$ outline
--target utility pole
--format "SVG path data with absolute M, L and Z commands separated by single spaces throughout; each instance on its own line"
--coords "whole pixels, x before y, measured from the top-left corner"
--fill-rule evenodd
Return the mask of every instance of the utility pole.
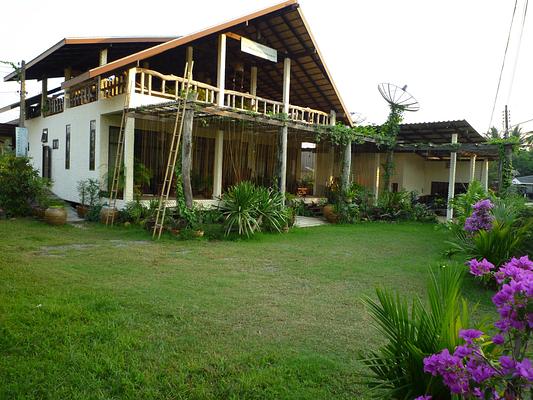
M 19 72 L 20 86 L 20 95 L 19 118 L 19 127 L 24 128 L 25 118 L 25 105 L 26 95 L 25 72 L 25 62 L 26 61 L 22 60 L 21 65 Z
M 512 151 L 513 149 L 511 143 L 504 143 L 503 146 L 504 146 L 503 159 L 501 153 L 498 165 L 498 180 L 499 192 L 502 193 L 506 191 L 510 186 L 512 177 L 510 176 L 512 167 Z M 508 139 L 509 135 L 510 117 L 508 107 L 509 106 L 505 105 L 504 110 L 504 139 Z
M 504 112 L 504 137 L 506 140 L 509 136 L 509 114 L 508 107 L 509 106 L 505 105 Z

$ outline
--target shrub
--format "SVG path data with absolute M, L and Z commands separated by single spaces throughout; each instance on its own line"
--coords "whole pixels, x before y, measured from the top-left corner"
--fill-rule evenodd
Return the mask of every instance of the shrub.
M 29 157 L 16 157 L 13 153 L 8 153 L 0 156 L 0 206 L 8 216 L 24 216 L 30 214 L 31 210 L 31 203 L 35 201 L 46 192 L 49 186 L 39 175 L 38 171 L 32 167 Z
M 474 204 L 483 199 L 488 198 L 488 194 L 483 188 L 479 181 L 474 181 L 469 184 L 467 191 L 454 197 L 452 201 L 452 205 L 454 212 L 455 217 L 459 224 L 463 225 L 467 217 L 471 215 L 473 211 Z
M 289 211 L 284 205 L 284 196 L 270 188 L 257 187 L 251 182 L 244 181 L 230 188 L 221 198 L 221 204 L 218 206 L 224 218 L 224 224 L 226 235 L 228 235 L 232 232 L 236 232 L 241 236 L 249 237 L 261 230 L 280 232 L 284 227 L 288 225 L 288 220 L 290 216 Z
M 423 358 L 443 348 L 453 349 L 459 342 L 458 334 L 461 328 L 469 324 L 465 300 L 460 295 L 464 272 L 459 268 L 441 267 L 436 274 L 432 272 L 428 287 L 429 305 L 425 306 L 418 297 L 409 306 L 407 300 L 392 292 L 384 289 L 376 289 L 377 301 L 370 298 L 364 300 L 379 331 L 388 342 L 378 350 L 364 354 L 361 360 L 372 371 L 364 382 L 373 389 L 371 395 L 378 398 L 397 399 L 409 399 L 427 392 L 439 399 L 449 399 L 450 397 L 444 385 L 440 382 L 423 373 Z

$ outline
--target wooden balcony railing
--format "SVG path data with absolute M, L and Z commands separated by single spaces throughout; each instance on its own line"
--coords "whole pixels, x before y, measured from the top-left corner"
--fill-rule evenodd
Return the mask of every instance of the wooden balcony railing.
M 185 87 L 185 79 L 179 76 L 162 74 L 156 71 L 143 68 L 135 68 L 135 93 L 174 100 L 183 95 Z M 283 114 L 284 106 L 282 102 L 268 99 L 237 91 L 225 90 L 223 106 L 242 111 L 249 111 L 269 116 L 278 116 Z M 325 112 L 304 107 L 289 105 L 289 111 L 287 117 L 291 120 L 304 123 L 326 125 L 330 123 L 330 115 Z M 100 97 L 108 98 L 125 93 L 128 80 L 126 71 L 100 80 Z M 215 105 L 219 94 L 218 88 L 208 84 L 192 80 L 192 91 L 198 93 L 197 101 Z
M 123 94 L 126 92 L 127 85 L 128 81 L 127 76 L 127 71 L 122 71 L 122 72 L 105 77 L 100 79 L 100 94 L 101 98 L 109 98 Z
M 71 108 L 82 105 L 90 103 L 98 100 L 98 79 L 91 79 L 69 89 L 69 107 Z
M 44 111 L 44 115 L 47 116 L 56 114 L 60 113 L 64 111 L 64 98 L 62 94 L 61 97 L 52 97 L 47 99 L 46 101 L 46 105 L 43 110 Z
M 62 91 L 58 93 L 56 92 L 52 97 L 48 97 L 43 107 L 42 100 L 41 95 L 37 96 L 27 100 L 26 105 L 26 110 L 25 115 L 26 119 L 30 119 L 35 118 L 41 116 L 41 115 L 45 117 L 63 112 L 64 110 L 64 92 Z

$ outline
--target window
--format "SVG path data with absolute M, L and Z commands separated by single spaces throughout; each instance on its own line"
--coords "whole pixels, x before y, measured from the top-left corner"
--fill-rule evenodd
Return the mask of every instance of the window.
M 94 169 L 95 171 L 95 151 L 96 129 L 96 121 L 91 119 L 90 124 L 90 128 L 89 159 L 89 170 L 93 171 Z
M 43 129 L 42 131 L 41 142 L 43 143 L 47 143 L 48 141 L 48 129 Z
M 53 139 L 52 144 L 52 149 L 59 149 L 59 139 Z
M 71 129 L 71 125 L 66 125 L 66 130 L 65 135 L 66 133 L 65 140 L 65 169 L 70 169 L 70 139 Z

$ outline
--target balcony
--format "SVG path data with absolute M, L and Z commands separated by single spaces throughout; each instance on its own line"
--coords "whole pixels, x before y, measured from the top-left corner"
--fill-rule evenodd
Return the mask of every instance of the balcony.
M 53 93 L 53 95 L 46 98 L 43 106 L 42 95 L 35 96 L 31 98 L 26 101 L 26 111 L 25 113 L 26 119 L 30 119 L 35 118 L 41 116 L 46 117 L 63 112 L 64 108 L 64 91 L 56 91 L 58 90 L 47 93 L 49 94 Z

